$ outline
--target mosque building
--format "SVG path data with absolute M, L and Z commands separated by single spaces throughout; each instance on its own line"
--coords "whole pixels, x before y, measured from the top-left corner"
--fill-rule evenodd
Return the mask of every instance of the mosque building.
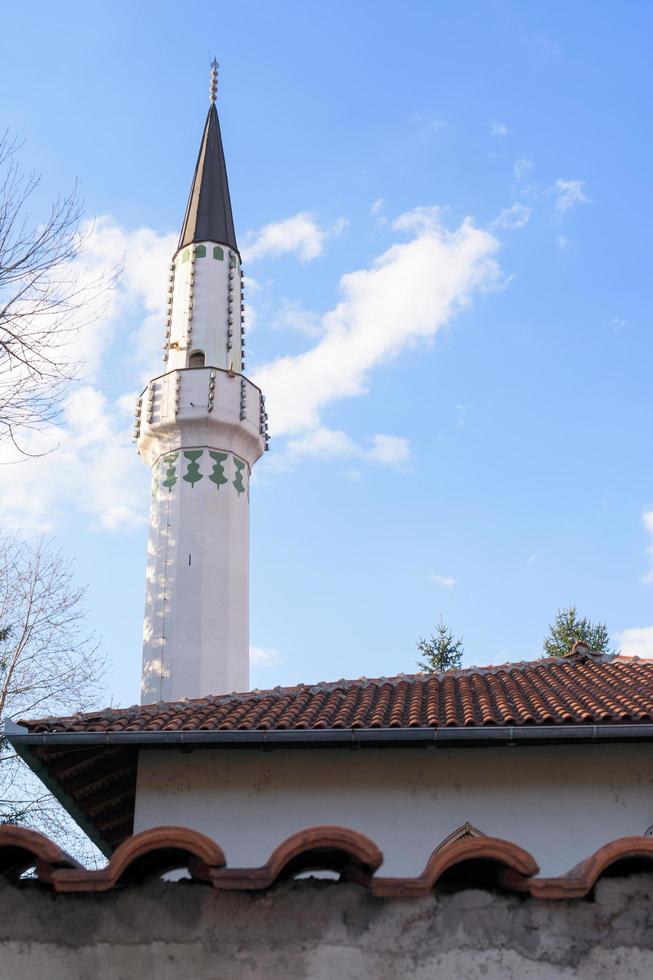
M 5 724 L 5 737 L 107 857 L 143 833 L 194 836 L 219 843 L 227 865 L 212 872 L 216 886 L 238 888 L 269 880 L 303 848 L 305 866 L 328 866 L 344 874 L 354 864 L 369 877 L 380 867 L 377 894 L 414 893 L 448 848 L 467 848 L 469 859 L 502 862 L 525 880 L 539 868 L 545 876 L 561 876 L 591 852 L 619 838 L 643 840 L 653 824 L 653 662 L 599 654 L 579 644 L 565 658 L 375 679 L 362 678 L 255 691 L 249 690 L 249 499 L 252 468 L 268 447 L 268 419 L 263 392 L 246 376 L 243 278 L 217 107 L 217 65 L 211 69 L 210 102 L 177 249 L 170 262 L 162 361 L 136 404 L 135 435 L 139 452 L 152 475 L 146 583 L 141 704 L 60 718 L 30 719 Z

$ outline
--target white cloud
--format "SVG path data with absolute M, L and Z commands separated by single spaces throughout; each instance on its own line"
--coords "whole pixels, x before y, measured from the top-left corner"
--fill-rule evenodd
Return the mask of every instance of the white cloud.
M 359 446 L 351 437 L 341 430 L 333 430 L 322 426 L 307 432 L 300 437 L 289 440 L 284 450 L 277 453 L 270 465 L 280 468 L 291 466 L 303 459 L 313 458 L 320 459 L 357 459 L 392 467 L 400 467 L 406 464 L 410 457 L 409 441 L 402 437 L 383 434 L 377 434 L 373 437 L 371 448 Z
M 573 242 L 570 239 L 563 235 L 558 235 L 556 239 L 556 245 L 560 251 L 568 251 L 573 246 Z
M 249 654 L 250 656 L 250 663 L 253 667 L 266 668 L 277 666 L 283 662 L 283 658 L 277 649 L 270 648 L 266 648 L 254 646 L 250 646 Z
M 437 118 L 439 119 L 433 119 L 422 123 L 420 130 L 420 135 L 422 138 L 426 138 L 431 135 L 439 132 L 444 128 L 446 124 L 444 120 Z
M 611 321 L 611 325 L 614 331 L 620 331 L 625 329 L 630 326 L 630 320 L 620 317 L 613 317 Z
M 341 299 L 334 308 L 317 318 L 296 306 L 294 326 L 314 329 L 319 338 L 304 354 L 280 358 L 258 368 L 257 379 L 267 391 L 273 434 L 293 436 L 284 453 L 275 453 L 291 461 L 322 455 L 339 456 L 352 462 L 401 467 L 411 456 L 408 439 L 377 432 L 366 446 L 322 425 L 321 414 L 333 401 L 367 392 L 374 367 L 399 355 L 408 346 L 431 338 L 481 291 L 498 283 L 497 240 L 467 220 L 452 233 L 441 227 L 438 209 L 421 208 L 397 218 L 394 229 L 410 236 L 378 256 L 370 266 L 344 276 L 340 282 Z M 122 260 L 123 272 L 105 308 L 97 311 L 99 319 L 81 332 L 74 355 L 86 358 L 84 383 L 76 386 L 66 403 L 62 425 L 29 435 L 28 451 L 45 455 L 13 465 L 0 466 L 0 492 L 5 520 L 23 527 L 52 528 L 68 508 L 86 515 L 92 526 L 109 529 L 134 526 L 147 518 L 148 475 L 133 446 L 131 428 L 133 394 L 108 397 L 102 387 L 119 372 L 134 393 L 160 363 L 167 267 L 176 246 L 176 236 L 142 228 L 129 233 L 106 216 L 97 222 L 82 260 L 85 273 L 104 271 Z M 324 235 L 337 233 L 337 228 L 314 235 L 315 223 L 307 219 L 304 238 L 296 226 L 291 248 L 308 257 L 323 246 Z M 269 233 L 258 254 L 280 254 L 290 243 Z
M 397 231 L 413 233 L 417 232 L 442 231 L 443 226 L 442 221 L 443 209 L 438 206 L 418 206 L 411 210 L 400 215 L 393 221 L 392 226 L 393 230 Z
M 450 588 L 454 587 L 457 583 L 456 579 L 451 576 L 447 576 L 438 574 L 430 574 L 428 577 L 430 581 L 431 581 L 445 588 Z
M 413 234 L 409 241 L 394 244 L 366 268 L 342 276 L 340 283 L 341 301 L 322 317 L 323 336 L 309 351 L 276 359 L 254 371 L 254 379 L 265 392 L 274 435 L 294 434 L 320 428 L 322 410 L 335 401 L 367 392 L 372 368 L 397 356 L 404 348 L 433 337 L 478 293 L 498 283 L 500 270 L 494 257 L 499 243 L 490 233 L 476 228 L 468 218 L 453 233 L 441 227 L 438 208 L 420 208 L 399 217 L 392 227 Z
M 261 285 L 257 280 L 243 272 L 243 279 L 244 285 L 247 291 L 256 293 L 262 289 Z
M 494 121 L 489 124 L 490 128 L 491 135 L 499 137 L 505 137 L 508 133 L 508 127 L 503 123 Z
M 66 508 L 86 514 L 94 526 L 112 530 L 132 527 L 144 521 L 147 514 L 147 471 L 136 454 L 128 424 L 119 409 L 109 405 L 104 394 L 91 386 L 83 386 L 74 391 L 64 405 L 64 425 L 32 434 L 28 442 L 28 451 L 45 455 L 0 467 L 0 496 L 3 502 L 3 516 L 7 522 L 22 528 L 53 530 Z
M 410 455 L 410 446 L 407 438 L 382 434 L 376 434 L 373 439 L 373 446 L 365 455 L 371 460 L 389 466 L 401 466 L 408 462 Z
M 650 557 L 653 559 L 653 510 L 643 512 L 642 518 L 645 529 L 651 537 L 651 542 L 647 550 Z M 647 584 L 653 584 L 653 567 L 650 572 L 647 573 L 643 580 Z
M 131 362 L 144 372 L 160 358 L 166 292 L 165 288 L 168 265 L 177 245 L 177 236 L 171 233 L 160 235 L 148 227 L 129 232 L 119 226 L 110 217 L 102 216 L 95 221 L 83 251 L 74 265 L 84 278 L 97 277 L 121 264 L 121 272 L 116 287 L 108 296 L 99 297 L 100 308 L 87 311 L 93 322 L 79 333 L 72 356 L 83 361 L 82 375 L 85 381 L 95 381 L 107 351 L 131 316 L 138 317 L 139 322 L 129 338 L 123 338 L 123 348 L 128 351 Z
M 95 382 L 104 362 L 105 355 L 132 317 L 139 318 L 136 325 L 129 323 L 129 334 L 121 343 L 121 348 L 126 354 L 130 366 L 151 364 L 153 324 L 157 326 L 157 350 L 159 355 L 165 305 L 165 287 L 167 267 L 176 246 L 176 235 L 159 235 L 150 228 L 142 228 L 129 232 L 119 226 L 109 216 L 101 216 L 94 221 L 84 223 L 80 231 L 82 246 L 79 256 L 69 264 L 65 276 L 81 294 L 82 306 L 74 320 L 65 355 L 71 363 L 79 365 L 78 377 L 85 382 Z M 114 289 L 103 288 L 110 280 L 117 269 L 119 273 Z
M 653 626 L 638 628 L 628 628 L 619 633 L 616 638 L 619 650 L 623 655 L 640 657 L 653 659 Z
M 271 322 L 271 328 L 275 330 L 291 329 L 310 337 L 316 337 L 322 334 L 322 322 L 320 316 L 316 313 L 303 307 L 300 301 L 285 301 Z
M 513 165 L 513 172 L 516 179 L 521 180 L 534 170 L 534 163 L 529 158 L 519 158 Z
M 415 127 L 418 138 L 422 141 L 428 141 L 434 135 L 440 132 L 446 125 L 445 119 L 437 118 L 428 118 L 418 113 L 413 113 L 409 122 Z
M 586 182 L 582 180 L 573 180 L 557 179 L 555 185 L 556 200 L 554 206 L 554 210 L 557 215 L 561 216 L 570 209 L 580 204 L 589 203 L 590 200 L 585 193 Z
M 320 427 L 310 431 L 306 434 L 299 438 L 289 440 L 285 451 L 290 458 L 295 459 L 303 457 L 340 458 L 350 457 L 358 455 L 359 450 L 355 442 L 344 432 L 340 430 L 334 430 L 324 427 Z
M 370 208 L 370 214 L 376 217 L 376 227 L 379 228 L 388 224 L 388 219 L 382 214 L 385 204 L 384 198 L 380 197 L 374 201 Z
M 520 203 L 514 203 L 511 207 L 503 209 L 494 221 L 493 225 L 509 230 L 514 230 L 523 228 L 529 222 L 533 209 L 526 206 Z
M 347 219 L 341 218 L 330 227 L 321 227 L 309 212 L 301 212 L 289 218 L 270 223 L 259 230 L 246 234 L 242 248 L 243 261 L 250 262 L 265 257 L 273 257 L 291 253 L 296 253 L 302 262 L 308 262 L 323 254 L 325 243 L 328 238 L 339 235 L 347 225 Z
M 114 291 L 96 297 L 85 309 L 85 323 L 68 352 L 71 361 L 81 361 L 81 379 L 65 402 L 61 424 L 48 426 L 40 432 L 22 433 L 21 445 L 37 458 L 17 459 L 6 445 L 0 453 L 0 493 L 5 521 L 23 528 L 52 529 L 67 507 L 87 515 L 94 526 L 110 529 L 133 526 L 146 519 L 148 473 L 135 452 L 131 431 L 135 392 L 110 401 L 101 389 L 101 372 L 111 357 L 111 371 L 120 370 L 135 389 L 160 364 L 167 267 L 178 242 L 174 234 L 160 235 L 147 227 L 128 232 L 106 215 L 87 228 L 86 247 L 71 268 L 71 276 L 87 283 L 121 265 L 122 269 Z

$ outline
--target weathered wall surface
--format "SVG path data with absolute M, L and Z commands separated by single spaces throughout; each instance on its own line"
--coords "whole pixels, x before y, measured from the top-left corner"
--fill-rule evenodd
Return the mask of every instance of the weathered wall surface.
M 354 885 L 310 881 L 290 882 L 264 894 L 228 893 L 197 884 L 159 882 L 101 895 L 55 895 L 36 886 L 0 888 L 0 980 L 131 980 L 151 977 L 159 980 L 343 980 L 402 978 L 456 980 L 579 980 L 648 980 L 653 974 L 653 875 L 600 881 L 593 901 L 557 902 L 524 901 L 477 890 L 432 895 L 422 900 L 373 900 L 365 890 Z
M 279 843 L 293 833 L 312 825 L 331 824 L 351 828 L 371 838 L 384 853 L 383 875 L 418 875 L 436 845 L 468 820 L 485 834 L 513 841 L 534 855 L 543 875 L 562 875 L 607 842 L 623 836 L 643 834 L 653 822 L 653 758 L 649 745 L 570 745 L 533 747 L 373 750 L 293 750 L 255 751 L 201 750 L 185 754 L 175 750 L 151 750 L 140 752 L 134 830 L 138 832 L 165 822 L 202 832 L 221 844 L 230 867 L 262 865 Z

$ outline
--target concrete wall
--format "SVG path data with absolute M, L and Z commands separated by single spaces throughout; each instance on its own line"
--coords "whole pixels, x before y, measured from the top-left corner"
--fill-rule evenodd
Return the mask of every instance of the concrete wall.
M 229 865 L 250 867 L 264 863 L 273 849 L 290 834 L 311 825 L 334 823 L 365 833 L 383 850 L 385 857 L 381 875 L 418 875 L 436 844 L 467 820 L 488 835 L 504 838 L 529 850 L 539 863 L 543 876 L 564 873 L 603 844 L 625 835 L 642 834 L 653 822 L 653 756 L 648 745 L 590 745 L 553 747 L 363 750 L 276 750 L 272 752 L 199 750 L 184 754 L 174 750 L 140 752 L 134 832 L 164 823 L 189 827 L 211 836 L 223 847 Z
M 34 886 L 0 888 L 0 980 L 149 980 L 342 980 L 410 978 L 414 980 L 613 980 L 648 980 L 653 974 L 653 877 L 640 875 L 625 879 L 606 879 L 597 885 L 595 900 L 565 903 L 526 901 L 475 890 L 405 901 L 372 899 L 358 886 L 306 881 L 289 883 L 263 894 L 217 892 L 208 886 L 186 883 L 160 883 L 98 895 L 53 895 Z

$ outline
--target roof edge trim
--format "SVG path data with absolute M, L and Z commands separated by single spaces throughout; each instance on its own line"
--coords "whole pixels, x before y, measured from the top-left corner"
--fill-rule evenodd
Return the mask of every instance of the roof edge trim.
M 13 746 L 54 748 L 69 745 L 102 745 L 179 746 L 193 745 L 275 747 L 313 745 L 355 747 L 430 745 L 438 746 L 542 744 L 553 743 L 639 741 L 653 741 L 653 723 L 591 725 L 505 726 L 401 729 L 393 728 L 358 729 L 246 730 L 192 731 L 52 732 L 44 733 L 30 732 L 24 727 L 11 723 L 5 726 L 5 737 Z

